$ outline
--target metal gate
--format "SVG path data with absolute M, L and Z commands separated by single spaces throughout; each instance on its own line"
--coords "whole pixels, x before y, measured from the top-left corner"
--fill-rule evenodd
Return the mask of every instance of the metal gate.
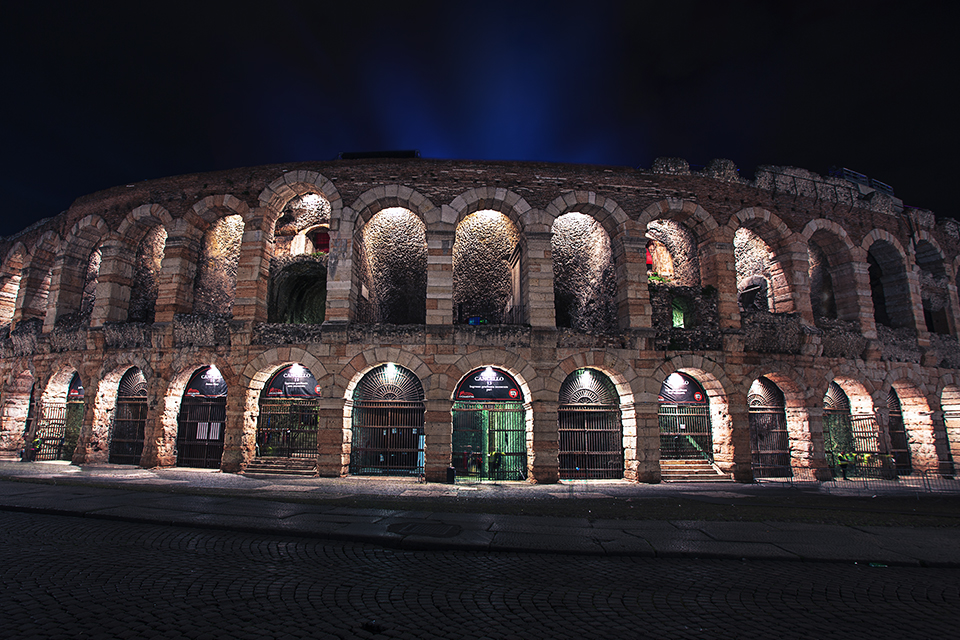
M 791 477 L 792 473 L 789 446 L 789 436 L 783 407 L 756 407 L 750 406 L 749 413 L 752 464 L 755 477 Z
M 704 459 L 713 462 L 712 437 L 708 405 L 682 405 L 660 404 L 658 412 L 660 431 L 660 439 L 661 459 Z
M 177 453 L 177 465 L 183 467 L 206 468 L 219 468 L 223 453 L 224 431 L 226 408 L 226 398 L 187 398 L 183 399 L 178 420 Z
M 317 437 L 319 426 L 319 401 L 313 400 L 282 399 L 284 400 L 261 400 L 256 435 L 256 456 L 267 457 L 317 458 Z
M 111 436 L 109 462 L 117 464 L 140 465 L 144 443 L 147 414 L 146 381 L 142 372 L 136 368 L 130 368 L 120 380 L 113 427 Z
M 824 447 L 827 464 L 837 473 L 840 453 L 851 453 L 855 451 L 855 444 L 852 431 L 852 420 L 848 410 L 824 409 L 823 426 Z
M 353 406 L 353 422 L 351 440 L 350 473 L 368 475 L 419 475 L 423 473 L 424 461 L 424 406 L 422 402 L 394 401 L 363 401 Z
M 518 402 L 455 402 L 453 408 L 453 447 L 452 464 L 456 471 L 456 475 L 470 477 L 480 480 L 525 480 L 527 475 L 527 451 L 525 418 L 523 404 Z
M 888 398 L 888 406 L 889 414 L 888 429 L 891 446 L 890 450 L 898 475 L 910 475 L 912 471 L 912 461 L 908 435 L 903 418 L 901 404 L 895 390 L 891 389 Z
M 42 441 L 42 445 L 36 457 L 37 460 L 71 460 L 76 447 L 83 416 L 84 406 L 82 402 L 70 402 L 68 403 L 44 403 L 39 407 L 36 434 Z
M 559 407 L 559 479 L 619 479 L 623 477 L 623 438 L 619 410 L 615 408 L 585 405 L 575 406 Z
M 760 377 L 753 384 L 748 394 L 749 422 L 751 445 L 751 460 L 754 477 L 758 478 L 783 477 L 792 477 L 789 436 L 785 413 L 785 396 L 777 385 L 765 377 Z

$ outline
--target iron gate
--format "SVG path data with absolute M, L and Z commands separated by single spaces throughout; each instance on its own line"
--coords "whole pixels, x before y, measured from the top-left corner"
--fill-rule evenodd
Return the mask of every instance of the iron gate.
M 710 422 L 709 408 L 706 404 L 677 405 L 660 403 L 658 411 L 660 438 L 661 459 L 704 459 L 713 462 L 712 437 Z
M 206 468 L 219 468 L 223 452 L 225 416 L 226 412 L 226 398 L 192 398 L 188 397 L 183 399 L 178 420 L 177 453 L 177 465 L 183 467 Z
M 789 437 L 784 409 L 779 407 L 750 406 L 749 411 L 749 425 L 750 429 L 752 465 L 755 477 L 792 477 Z
M 422 402 L 398 401 L 359 401 L 353 408 L 353 423 L 351 437 L 350 473 L 360 475 L 419 475 L 423 473 L 424 463 L 424 406 Z
M 38 410 L 37 430 L 36 434 L 42 441 L 42 445 L 36 457 L 37 460 L 71 460 L 78 441 L 84 406 L 82 402 L 71 402 L 67 403 L 43 403 Z
M 888 425 L 891 446 L 890 451 L 895 465 L 896 471 L 899 475 L 910 475 L 912 471 L 912 463 L 908 437 L 903 418 L 901 404 L 895 391 L 891 389 L 888 399 L 889 418 Z
M 455 402 L 453 409 L 453 428 L 452 465 L 456 470 L 456 475 L 494 481 L 525 480 L 527 475 L 527 451 L 525 418 L 523 404 L 518 402 Z
M 140 465 L 144 443 L 147 412 L 147 402 L 145 397 L 122 397 L 117 400 L 110 447 L 109 462 L 117 464 Z
M 570 405 L 559 407 L 559 479 L 619 479 L 623 477 L 623 438 L 619 410 L 615 407 L 600 405 Z
M 282 399 L 284 400 L 261 400 L 256 435 L 256 455 L 262 457 L 317 458 L 317 438 L 319 426 L 319 401 L 313 400 Z

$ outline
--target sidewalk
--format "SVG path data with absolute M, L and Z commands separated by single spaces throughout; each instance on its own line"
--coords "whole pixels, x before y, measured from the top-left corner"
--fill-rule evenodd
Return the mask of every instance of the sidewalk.
M 250 477 L 202 470 L 176 469 L 152 470 L 114 465 L 76 467 L 63 463 L 23 463 L 0 460 L 0 510 L 108 519 L 150 524 L 198 527 L 365 543 L 405 549 L 516 552 L 873 563 L 880 565 L 960 567 L 960 527 L 847 526 L 810 523 L 619 519 L 464 513 L 443 506 L 470 503 L 476 512 L 486 506 L 536 503 L 542 507 L 572 499 L 621 501 L 642 509 L 644 499 L 677 497 L 726 502 L 776 496 L 777 491 L 798 491 L 728 483 L 640 485 L 624 482 L 586 482 L 539 485 L 517 483 L 462 485 L 420 484 L 407 479 Z M 357 498 L 414 499 L 419 507 L 426 503 L 437 510 L 361 509 L 339 504 Z

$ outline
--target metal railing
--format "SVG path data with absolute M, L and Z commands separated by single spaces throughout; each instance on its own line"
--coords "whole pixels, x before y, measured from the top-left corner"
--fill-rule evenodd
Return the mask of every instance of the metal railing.
M 907 475 L 891 475 L 886 478 L 871 474 L 855 475 L 849 472 L 846 480 L 839 476 L 829 479 L 818 479 L 816 469 L 793 467 L 791 476 L 779 478 L 759 477 L 754 473 L 755 482 L 772 486 L 791 486 L 799 488 L 815 488 L 826 493 L 840 495 L 869 495 L 897 493 L 920 494 L 938 493 L 947 494 L 960 494 L 960 478 L 954 475 L 946 474 L 939 470 L 928 470 Z

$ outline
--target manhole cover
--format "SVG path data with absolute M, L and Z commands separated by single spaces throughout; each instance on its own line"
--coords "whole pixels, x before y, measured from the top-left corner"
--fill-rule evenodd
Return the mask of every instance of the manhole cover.
M 400 535 L 412 535 L 443 538 L 455 537 L 461 530 L 460 526 L 456 525 L 449 525 L 441 523 L 396 523 L 388 526 L 388 532 Z

